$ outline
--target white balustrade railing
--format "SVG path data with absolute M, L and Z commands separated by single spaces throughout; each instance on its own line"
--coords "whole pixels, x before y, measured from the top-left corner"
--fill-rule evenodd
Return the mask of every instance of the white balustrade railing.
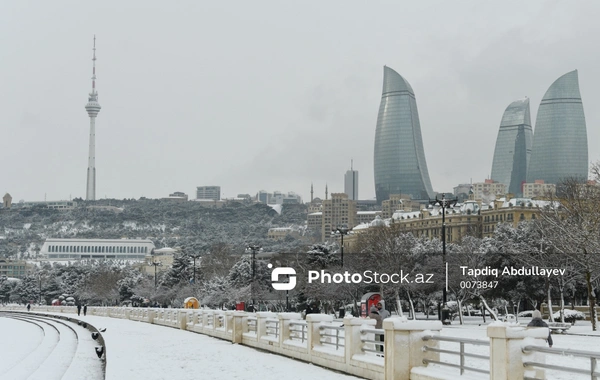
M 344 339 L 344 327 L 327 324 L 323 324 L 319 327 L 320 339 L 320 343 L 324 345 L 329 345 L 338 350 L 342 349 L 343 351 L 344 345 L 343 341 Z
M 384 339 L 383 341 L 384 333 L 384 329 L 362 328 L 360 329 L 362 346 L 361 351 L 369 353 L 375 353 L 383 358 L 384 352 Z
M 474 341 L 469 339 L 440 337 L 441 321 L 411 321 L 398 317 L 387 318 L 383 322 L 383 329 L 375 329 L 375 320 L 349 317 L 344 319 L 341 327 L 330 315 L 310 314 L 302 321 L 300 313 L 275 313 L 263 312 L 253 313 L 199 309 L 120 308 L 88 307 L 88 315 L 128 319 L 182 329 L 204 334 L 298 359 L 367 379 L 379 380 L 444 379 L 447 374 L 439 369 L 449 364 L 440 361 L 440 355 L 458 355 L 460 363 L 456 365 L 461 371 L 473 371 L 472 367 L 465 365 L 464 358 L 489 359 L 489 375 L 487 369 L 474 368 L 485 378 L 492 380 L 527 379 L 545 379 L 545 369 L 557 369 L 555 364 L 546 364 L 546 355 L 565 354 L 589 358 L 590 369 L 560 367 L 574 374 L 598 376 L 597 363 L 600 353 L 543 348 L 549 330 L 545 328 L 529 329 L 504 323 L 495 322 L 487 327 L 488 341 Z M 76 307 L 54 307 L 36 306 L 31 311 L 76 314 Z M 465 345 L 489 345 L 489 358 L 483 355 L 465 351 Z M 459 344 L 459 350 L 440 349 L 440 342 L 455 342 Z M 0 311 L 17 310 L 22 311 L 23 307 L 0 307 Z
M 294 341 L 298 341 L 302 343 L 305 343 L 307 339 L 307 323 L 304 321 L 293 321 L 289 323 L 290 329 L 290 340 Z

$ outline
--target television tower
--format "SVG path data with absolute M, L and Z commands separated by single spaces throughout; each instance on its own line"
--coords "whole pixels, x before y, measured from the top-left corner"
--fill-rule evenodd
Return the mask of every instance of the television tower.
M 89 95 L 88 102 L 85 107 L 86 110 L 90 118 L 89 151 L 88 160 L 87 177 L 86 200 L 95 200 L 96 188 L 95 148 L 95 120 L 101 108 L 100 104 L 98 102 L 98 94 L 95 87 L 96 73 L 95 74 L 96 51 L 95 44 L 96 38 L 94 34 L 93 57 L 92 59 L 93 63 L 92 90 Z

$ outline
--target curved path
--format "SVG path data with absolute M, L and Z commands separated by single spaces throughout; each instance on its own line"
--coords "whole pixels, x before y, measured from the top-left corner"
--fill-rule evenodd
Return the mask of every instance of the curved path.
M 0 313 L 0 334 L 3 338 L 0 348 L 0 355 L 3 359 L 0 363 L 0 379 L 52 380 L 89 379 L 104 379 L 103 366 L 96 354 L 94 348 L 98 344 L 93 341 L 89 330 L 77 324 L 76 320 L 61 320 L 31 313 Z

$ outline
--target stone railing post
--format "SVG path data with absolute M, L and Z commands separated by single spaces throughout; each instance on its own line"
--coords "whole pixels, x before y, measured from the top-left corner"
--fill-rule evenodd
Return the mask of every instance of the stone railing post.
M 178 316 L 178 325 L 180 329 L 185 330 L 187 329 L 187 311 L 186 309 L 182 309 L 177 312 Z
M 203 330 L 208 329 L 208 321 L 209 313 L 213 313 L 209 310 L 203 310 L 202 317 L 202 328 Z
M 371 319 L 358 318 L 352 317 L 344 317 L 344 329 L 345 361 L 348 365 L 355 354 L 362 354 L 362 346 L 360 329 L 362 325 L 368 325 L 369 328 L 374 328 L 376 321 Z
M 153 309 L 148 309 L 148 323 L 153 324 L 154 324 L 154 319 L 156 315 L 156 311 Z
M 322 345 L 320 341 L 320 334 L 319 327 L 322 322 L 333 322 L 333 316 L 324 314 L 306 314 L 307 330 L 307 344 L 308 352 L 309 356 L 312 355 L 312 351 L 314 347 Z
M 279 323 L 279 341 L 280 347 L 283 347 L 283 342 L 290 339 L 290 322 L 293 320 L 297 320 L 302 319 L 301 313 L 291 312 L 285 312 L 283 313 L 278 313 Z
M 545 346 L 545 339 L 547 339 L 549 332 L 549 328 L 533 328 L 529 329 L 522 326 L 516 326 L 501 322 L 496 322 L 491 324 L 487 328 L 487 334 L 490 339 L 490 380 L 522 380 L 527 372 L 527 377 L 532 377 L 540 379 L 545 379 L 545 371 L 541 369 L 537 370 L 533 369 L 526 370 L 523 365 L 523 361 L 533 361 L 543 363 L 545 362 L 545 357 L 543 353 L 533 352 L 526 354 L 522 352 L 522 348 L 526 345 L 538 345 Z
M 385 379 L 409 380 L 412 367 L 420 367 L 424 366 L 423 359 L 439 360 L 439 353 L 424 351 L 424 346 L 439 348 L 439 342 L 435 341 L 424 341 L 422 338 L 427 335 L 439 335 L 442 328 L 442 321 L 421 321 L 407 320 L 406 317 L 393 317 L 383 320 L 384 338 Z
M 247 327 L 244 326 L 244 324 L 247 320 L 247 313 L 240 311 L 234 311 L 232 314 L 232 343 L 241 344 L 242 342 L 244 332 L 247 332 Z
M 224 312 L 224 324 L 225 332 L 227 333 L 232 332 L 233 326 L 232 328 L 233 320 L 233 311 L 229 310 Z

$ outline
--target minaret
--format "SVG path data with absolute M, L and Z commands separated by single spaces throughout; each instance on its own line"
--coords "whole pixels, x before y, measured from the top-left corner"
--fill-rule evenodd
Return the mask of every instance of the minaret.
M 95 44 L 96 38 L 94 34 L 93 57 L 92 59 L 93 63 L 92 90 L 89 95 L 88 102 L 85 107 L 90 119 L 89 150 L 87 176 L 86 200 L 95 200 L 96 188 L 95 148 L 95 120 L 101 108 L 98 102 L 98 94 L 95 87 L 96 74 L 95 73 L 96 52 Z
M 311 182 L 311 205 L 313 202 L 313 196 L 314 192 L 313 189 L 313 185 Z
M 325 196 L 325 200 L 329 199 L 328 198 L 328 187 L 326 183 Z

